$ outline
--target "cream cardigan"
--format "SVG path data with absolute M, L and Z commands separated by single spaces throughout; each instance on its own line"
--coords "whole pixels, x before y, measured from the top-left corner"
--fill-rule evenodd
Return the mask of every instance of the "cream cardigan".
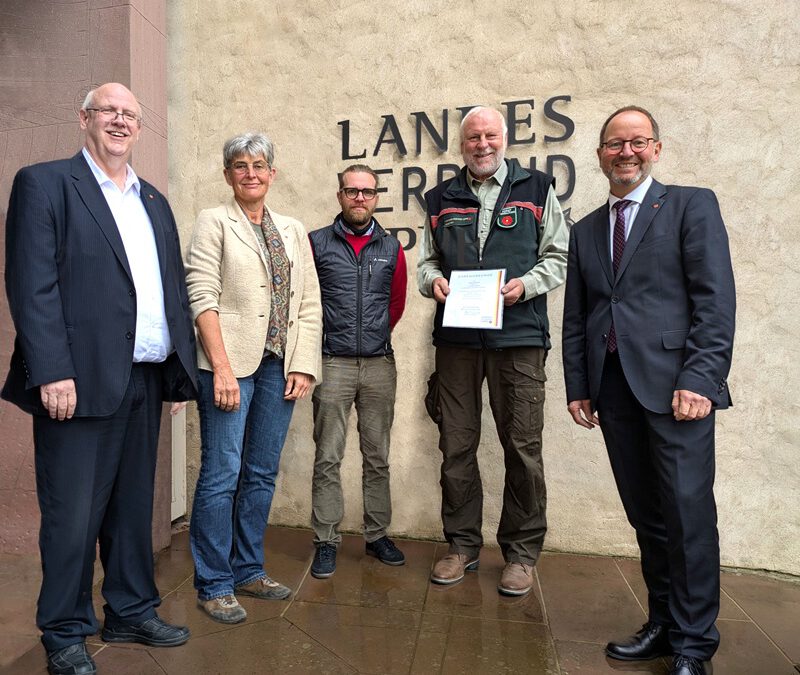
M 262 361 L 271 305 L 271 284 L 267 271 L 267 264 L 250 223 L 233 197 L 229 202 L 212 209 L 203 210 L 198 216 L 186 257 L 187 286 L 193 319 L 209 309 L 218 312 L 225 349 L 234 375 L 239 378 L 251 375 Z M 320 380 L 322 317 L 319 285 L 307 232 L 299 221 L 268 210 L 282 238 L 290 264 L 290 299 L 284 373 L 295 372 L 310 374 L 318 384 Z M 206 371 L 212 369 L 198 338 L 198 366 Z

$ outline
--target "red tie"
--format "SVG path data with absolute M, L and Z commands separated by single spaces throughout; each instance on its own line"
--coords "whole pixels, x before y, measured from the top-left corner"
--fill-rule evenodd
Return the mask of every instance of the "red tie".
M 629 204 L 634 203 L 630 200 L 619 200 L 612 208 L 616 209 L 616 217 L 614 226 L 613 243 L 613 269 L 616 276 L 623 254 L 626 242 L 625 229 L 625 209 Z M 607 346 L 608 351 L 612 353 L 617 350 L 617 342 L 615 329 L 612 318 L 612 324 L 608 335 Z

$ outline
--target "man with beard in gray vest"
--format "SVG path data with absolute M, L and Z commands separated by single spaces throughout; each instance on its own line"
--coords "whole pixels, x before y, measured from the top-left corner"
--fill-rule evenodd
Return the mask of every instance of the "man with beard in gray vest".
M 396 371 L 391 339 L 392 330 L 401 317 L 405 306 L 407 273 L 403 251 L 397 239 L 385 232 L 373 217 L 378 201 L 378 174 L 368 166 L 355 163 L 340 173 L 337 197 L 342 210 L 331 225 L 311 233 L 310 238 L 321 289 L 323 309 L 323 377 L 313 394 L 315 461 L 312 488 L 312 522 L 316 551 L 310 573 L 317 578 L 328 578 L 335 572 L 337 548 L 342 543 L 338 527 L 343 517 L 343 499 L 340 468 L 346 444 L 347 424 L 351 408 L 355 404 L 362 457 L 363 518 L 366 553 L 389 565 L 404 565 L 405 557 L 386 534 L 392 518 L 388 458 L 396 388 Z

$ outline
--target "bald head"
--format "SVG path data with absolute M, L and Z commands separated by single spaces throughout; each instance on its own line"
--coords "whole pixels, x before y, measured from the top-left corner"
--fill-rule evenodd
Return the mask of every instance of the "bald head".
M 128 88 L 118 83 L 106 83 L 89 92 L 80 111 L 80 125 L 85 134 L 85 147 L 94 160 L 106 174 L 116 182 L 124 182 L 127 171 L 126 166 L 131 156 L 133 148 L 138 139 L 141 128 L 141 108 L 136 98 Z
M 103 84 L 89 91 L 86 96 L 80 109 L 86 111 L 87 108 L 98 107 L 96 102 L 98 98 L 104 98 L 111 95 L 124 96 L 129 97 L 135 101 L 135 112 L 141 121 L 142 114 L 141 107 L 132 92 L 126 87 L 120 83 L 113 82 Z

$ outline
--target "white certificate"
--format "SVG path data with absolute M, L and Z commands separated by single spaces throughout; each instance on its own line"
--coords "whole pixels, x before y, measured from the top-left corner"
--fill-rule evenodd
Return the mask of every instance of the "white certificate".
M 485 270 L 452 270 L 449 282 L 450 293 L 446 298 L 442 326 L 447 327 L 490 329 L 502 329 L 503 321 L 503 297 L 500 291 L 505 284 L 506 269 L 489 269 Z

